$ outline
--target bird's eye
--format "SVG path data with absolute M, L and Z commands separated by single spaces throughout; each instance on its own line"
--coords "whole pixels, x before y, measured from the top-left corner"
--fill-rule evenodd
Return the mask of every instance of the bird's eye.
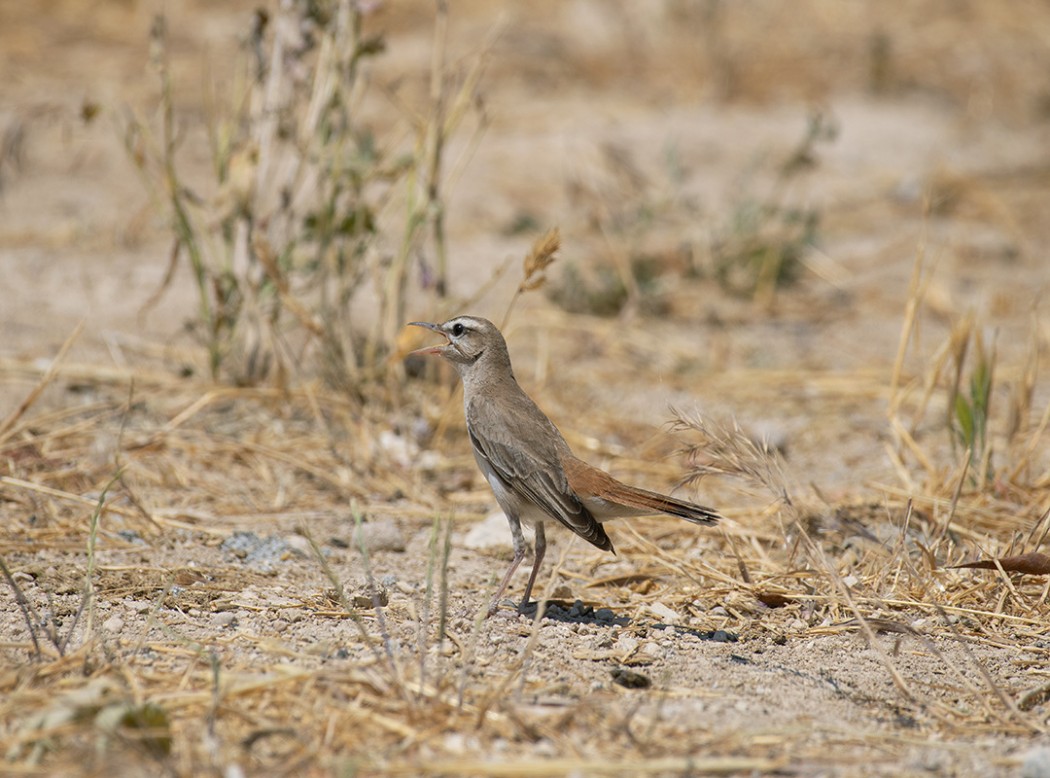
M 456 337 L 462 336 L 465 331 L 465 328 L 463 324 L 457 322 L 452 326 L 451 331 L 452 335 Z

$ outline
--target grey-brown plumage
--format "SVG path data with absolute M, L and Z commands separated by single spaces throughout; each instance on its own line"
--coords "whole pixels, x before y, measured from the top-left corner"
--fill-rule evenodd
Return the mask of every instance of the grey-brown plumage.
M 455 366 L 463 382 L 466 421 L 475 456 L 509 522 L 514 546 L 514 557 L 489 609 L 493 612 L 528 548 L 521 529 L 522 521 L 535 528 L 535 559 L 520 608 L 526 607 L 545 551 L 544 523 L 553 519 L 599 548 L 613 552 L 613 546 L 601 523 L 616 518 L 663 513 L 701 524 L 712 524 L 720 518 L 715 511 L 686 501 L 626 485 L 574 456 L 561 433 L 516 382 L 504 337 L 488 319 L 460 315 L 441 324 L 411 322 L 444 335 L 448 343 L 413 353 L 442 355 Z

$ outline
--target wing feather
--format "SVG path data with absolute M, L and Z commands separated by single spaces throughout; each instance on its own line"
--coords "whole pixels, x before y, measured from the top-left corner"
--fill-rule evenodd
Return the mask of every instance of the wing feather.
M 603 528 L 571 488 L 561 465 L 562 455 L 568 452 L 568 446 L 552 422 L 522 393 L 523 402 L 494 404 L 481 398 L 472 399 L 466 410 L 467 423 L 471 441 L 477 455 L 485 461 L 508 489 L 522 502 L 536 506 L 546 514 L 601 549 L 612 550 L 612 544 Z M 550 434 L 537 434 L 537 429 L 542 429 Z

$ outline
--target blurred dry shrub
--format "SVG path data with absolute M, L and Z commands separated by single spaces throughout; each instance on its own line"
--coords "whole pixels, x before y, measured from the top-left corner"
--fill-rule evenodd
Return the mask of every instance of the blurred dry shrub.
M 125 146 L 159 206 L 171 217 L 173 241 L 164 291 L 178 263 L 184 258 L 192 268 L 198 293 L 192 328 L 207 348 L 211 377 L 245 386 L 269 382 L 286 385 L 299 374 L 321 373 L 330 384 L 361 395 L 386 374 L 396 334 L 403 322 L 412 259 L 422 256 L 424 242 L 436 258 L 436 271 L 424 262 L 419 285 L 439 295 L 444 293 L 443 179 L 442 152 L 445 141 L 473 112 L 477 135 L 485 125 L 477 90 L 485 54 L 467 64 L 467 73 L 450 74 L 444 59 L 447 8 L 438 2 L 429 103 L 422 111 L 403 107 L 402 128 L 374 132 L 364 110 L 370 83 L 369 63 L 386 49 L 383 37 L 366 32 L 367 5 L 345 0 L 298 0 L 280 3 L 273 15 L 257 9 L 243 38 L 238 71 L 227 93 L 212 95 L 206 121 L 214 180 L 203 183 L 217 194 L 209 199 L 196 195 L 178 159 L 179 127 L 169 68 L 164 16 L 157 16 L 151 32 L 151 63 L 161 81 L 157 116 L 128 119 Z

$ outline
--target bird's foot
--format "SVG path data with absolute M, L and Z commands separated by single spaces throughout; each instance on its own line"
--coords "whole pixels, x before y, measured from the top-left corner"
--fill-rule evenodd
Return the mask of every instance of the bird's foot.
M 545 612 L 548 604 L 546 600 L 529 601 L 523 600 L 517 607 L 517 612 L 522 615 L 532 619 L 536 618 L 537 612 L 539 610 L 541 619 Z

